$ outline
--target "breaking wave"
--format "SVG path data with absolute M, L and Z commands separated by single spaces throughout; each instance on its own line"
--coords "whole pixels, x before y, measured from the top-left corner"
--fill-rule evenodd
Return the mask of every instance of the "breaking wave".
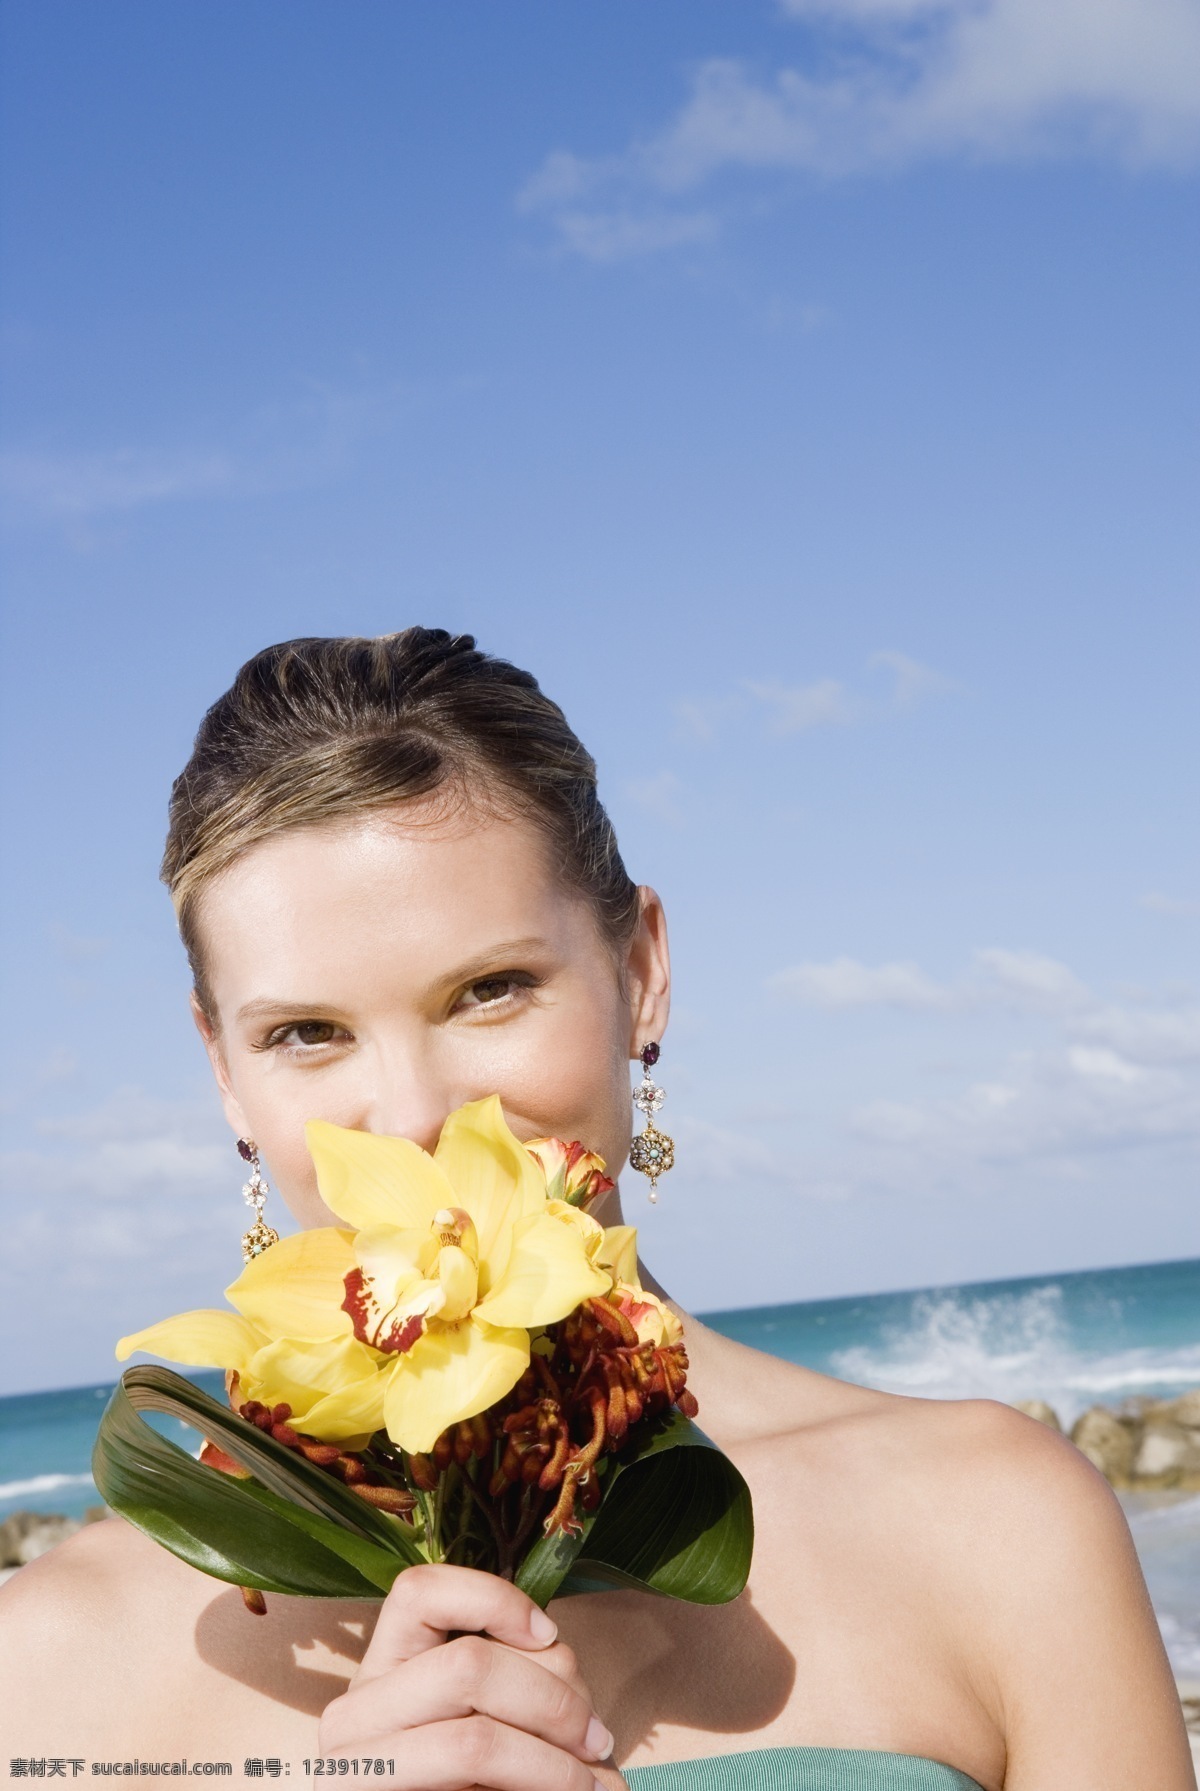
M 94 1485 L 91 1473 L 48 1473 L 25 1479 L 0 1483 L 0 1500 L 34 1496 L 68 1487 Z
M 1008 1403 L 1031 1398 L 1047 1399 L 1067 1426 L 1090 1404 L 1142 1391 L 1164 1397 L 1200 1383 L 1200 1343 L 1104 1349 L 1104 1320 L 1098 1319 L 1086 1352 L 1067 1321 L 1062 1288 L 1050 1284 L 1018 1293 L 971 1295 L 960 1291 L 915 1295 L 906 1320 L 883 1325 L 878 1340 L 837 1350 L 830 1357 L 831 1370 L 842 1378 L 890 1392 L 929 1397 L 988 1397 Z

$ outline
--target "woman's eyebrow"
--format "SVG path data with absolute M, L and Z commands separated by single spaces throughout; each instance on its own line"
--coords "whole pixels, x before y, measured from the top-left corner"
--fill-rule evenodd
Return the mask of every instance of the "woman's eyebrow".
M 319 1001 L 312 1002 L 287 998 L 262 997 L 249 1001 L 237 1010 L 234 1018 L 239 1022 L 267 1017 L 302 1014 L 307 1018 L 337 1018 L 340 1010 Z
M 550 944 L 543 936 L 529 936 L 524 938 L 500 941 L 445 972 L 436 979 L 436 986 L 442 988 L 470 982 L 488 972 L 513 967 L 512 960 L 533 952 L 546 952 Z M 239 1023 L 263 1018 L 302 1014 L 307 1018 L 338 1019 L 343 1017 L 342 1009 L 328 1003 L 288 998 L 260 997 L 249 1001 L 237 1010 L 235 1018 Z
M 488 972 L 516 967 L 512 961 L 531 953 L 543 953 L 550 949 L 550 942 L 541 935 L 498 942 L 461 963 L 437 979 L 438 986 L 443 987 L 468 982 Z

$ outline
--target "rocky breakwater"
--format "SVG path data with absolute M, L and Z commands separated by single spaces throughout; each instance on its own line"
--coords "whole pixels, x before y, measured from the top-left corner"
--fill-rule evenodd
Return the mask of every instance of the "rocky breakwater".
M 13 1572 L 45 1553 L 88 1523 L 107 1517 L 110 1513 L 105 1505 L 88 1507 L 82 1520 L 59 1515 L 20 1510 L 11 1514 L 0 1523 L 0 1579 L 5 1579 Z
M 1070 1439 L 1116 1489 L 1136 1491 L 1200 1490 L 1200 1387 L 1173 1399 L 1160 1401 L 1140 1395 L 1114 1408 L 1096 1405 L 1081 1414 L 1069 1430 Z M 1016 1408 L 1060 1431 L 1064 1429 L 1052 1407 L 1040 1400 L 1021 1401 Z

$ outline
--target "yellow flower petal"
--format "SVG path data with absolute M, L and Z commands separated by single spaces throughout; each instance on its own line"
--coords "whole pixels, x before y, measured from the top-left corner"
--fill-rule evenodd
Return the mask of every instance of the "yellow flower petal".
M 446 1296 L 436 1273 L 438 1238 L 432 1231 L 402 1230 L 381 1226 L 357 1234 L 354 1247 L 361 1269 L 346 1277 L 346 1306 L 356 1338 L 382 1352 L 406 1351 L 425 1328 L 425 1316 L 442 1308 Z
M 437 1260 L 436 1273 L 443 1295 L 440 1307 L 430 1309 L 430 1313 L 437 1316 L 440 1323 L 449 1324 L 466 1317 L 476 1304 L 478 1288 L 478 1274 L 476 1264 L 464 1250 L 457 1246 L 447 1246 L 440 1250 Z
M 530 1327 L 549 1324 L 566 1317 L 583 1299 L 607 1293 L 611 1278 L 590 1263 L 581 1231 L 548 1214 L 541 1213 L 519 1221 L 513 1230 L 512 1247 L 505 1272 L 475 1308 L 475 1317 L 490 1324 Z
M 616 1226 L 605 1229 L 604 1242 L 598 1258 L 601 1265 L 611 1270 L 613 1280 L 632 1287 L 639 1286 L 637 1267 L 637 1229 L 629 1226 Z
M 454 1203 L 446 1178 L 429 1155 L 408 1139 L 381 1136 L 335 1126 L 323 1121 L 310 1121 L 304 1129 L 308 1148 L 316 1168 L 319 1191 L 327 1206 L 348 1225 L 358 1230 L 377 1225 L 426 1228 L 438 1209 Z
M 353 1254 L 358 1265 L 372 1282 L 381 1301 L 395 1302 L 415 1280 L 433 1277 L 439 1246 L 438 1235 L 433 1230 L 412 1228 L 401 1229 L 381 1225 L 360 1231 L 354 1239 Z
M 286 1402 L 291 1408 L 290 1424 L 297 1430 L 335 1442 L 382 1425 L 384 1392 L 387 1376 L 377 1356 L 354 1338 L 346 1338 L 333 1343 L 301 1343 L 281 1338 L 259 1349 L 246 1367 L 244 1392 L 271 1405 Z
M 203 1309 L 177 1315 L 120 1339 L 115 1352 L 118 1360 L 124 1361 L 135 1351 L 140 1350 L 191 1366 L 231 1368 L 241 1372 L 253 1356 L 267 1341 L 265 1334 L 246 1318 L 227 1311 Z
M 341 1308 L 345 1296 L 344 1277 L 358 1265 L 351 1241 L 354 1234 L 334 1228 L 318 1228 L 286 1236 L 251 1261 L 226 1291 L 226 1298 L 241 1313 L 271 1336 L 285 1335 L 300 1340 L 322 1341 L 351 1334 L 351 1320 Z
M 606 1234 L 604 1228 L 585 1211 L 562 1200 L 552 1199 L 547 1203 L 546 1212 L 559 1222 L 573 1228 L 580 1237 L 590 1262 L 603 1266 L 603 1254 Z
M 393 1440 L 407 1452 L 428 1452 L 445 1428 L 486 1409 L 510 1391 L 529 1363 L 530 1340 L 526 1330 L 497 1328 L 473 1318 L 453 1327 L 433 1326 L 397 1364 L 386 1385 L 384 1405 L 386 1427 Z
M 462 1206 L 471 1216 L 478 1234 L 481 1271 L 487 1266 L 492 1280 L 503 1269 L 508 1229 L 520 1218 L 542 1211 L 546 1202 L 545 1180 L 541 1170 L 506 1124 L 498 1097 L 494 1096 L 462 1106 L 447 1118 L 433 1158 L 455 1190 L 453 1200 L 442 1204 Z M 489 1276 L 480 1275 L 485 1287 Z

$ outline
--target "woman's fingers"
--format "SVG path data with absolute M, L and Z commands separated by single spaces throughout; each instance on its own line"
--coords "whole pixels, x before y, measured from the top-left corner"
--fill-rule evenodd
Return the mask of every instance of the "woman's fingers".
M 542 1650 L 555 1640 L 557 1627 L 522 1591 L 491 1574 L 461 1567 L 419 1565 L 403 1570 L 384 1601 L 375 1629 L 353 1683 L 358 1686 L 395 1666 L 444 1642 L 451 1631 L 485 1632 L 516 1649 Z
M 381 1780 L 371 1779 L 383 1791 L 498 1791 L 605 1791 L 589 1766 L 539 1738 L 486 1717 L 474 1716 L 433 1724 L 387 1737 L 385 1746 L 376 1742 L 372 1752 L 394 1760 L 394 1773 Z
M 321 1751 L 353 1751 L 368 1742 L 377 1753 L 387 1738 L 431 1724 L 441 1724 L 478 1715 L 523 1730 L 586 1761 L 604 1760 L 612 1751 L 613 1739 L 585 1696 L 571 1681 L 574 1676 L 573 1658 L 564 1648 L 553 1672 L 540 1660 L 476 1636 L 468 1634 L 399 1664 L 327 1706 L 320 1726 Z

